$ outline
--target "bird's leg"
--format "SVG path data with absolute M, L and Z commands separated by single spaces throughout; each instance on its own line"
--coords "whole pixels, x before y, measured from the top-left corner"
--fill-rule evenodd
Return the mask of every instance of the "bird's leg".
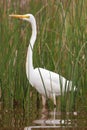
M 54 107 L 56 107 L 56 97 L 54 92 L 53 94 L 53 99 Z
M 54 113 L 53 118 L 55 121 L 56 117 L 56 108 L 54 108 Z
M 46 96 L 45 98 L 42 94 L 42 104 L 45 109 L 46 106 Z
M 46 102 L 47 100 L 45 99 L 47 98 L 42 95 L 42 102 L 43 108 L 42 109 L 42 113 L 48 113 L 47 106 L 46 107 Z

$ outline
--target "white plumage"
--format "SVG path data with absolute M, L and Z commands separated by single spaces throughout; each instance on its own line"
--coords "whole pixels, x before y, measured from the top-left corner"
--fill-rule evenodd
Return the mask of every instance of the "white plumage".
M 35 17 L 31 14 L 28 14 L 24 15 L 9 15 L 12 17 L 19 18 L 27 21 L 31 23 L 32 31 L 32 33 L 30 41 L 28 48 L 26 62 L 26 74 L 29 81 L 32 86 L 36 88 L 36 90 L 42 95 L 42 99 L 43 107 L 46 103 L 46 96 L 53 99 L 55 106 L 56 104 L 56 96 L 60 95 L 65 91 L 71 90 L 72 88 L 72 82 L 66 79 L 58 74 L 48 70 L 41 68 L 35 68 L 34 70 L 33 63 L 33 47 L 36 39 L 37 31 L 36 26 L 36 22 Z

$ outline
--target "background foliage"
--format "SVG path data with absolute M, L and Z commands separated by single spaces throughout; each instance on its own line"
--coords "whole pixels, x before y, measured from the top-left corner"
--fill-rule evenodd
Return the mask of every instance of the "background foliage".
M 60 74 L 68 79 L 73 81 L 73 85 L 77 85 L 77 92 L 75 100 L 73 91 L 68 94 L 65 93 L 60 99 L 60 105 L 63 110 L 69 110 L 73 105 L 73 101 L 75 104 L 75 108 L 78 110 L 83 109 L 87 110 L 87 97 L 86 99 L 87 91 L 87 27 L 87 23 L 86 19 L 87 11 L 87 0 L 64 0 L 66 1 L 58 0 L 35 0 L 37 1 L 29 0 L 24 0 L 26 1 L 20 0 L 21 1 L 15 0 L 2 0 L 0 3 L 0 46 L 0 89 L 1 101 L 3 101 L 3 107 L 9 107 L 14 108 L 18 103 L 26 109 L 32 106 L 37 106 L 39 102 L 40 98 L 35 89 L 30 86 L 26 77 L 25 66 L 26 59 L 26 55 L 28 44 L 31 34 L 31 29 L 29 24 L 23 21 L 12 19 L 8 15 L 14 13 L 21 14 L 32 13 L 36 17 L 38 34 L 36 42 L 34 49 L 34 66 L 37 67 L 39 66 L 53 71 Z

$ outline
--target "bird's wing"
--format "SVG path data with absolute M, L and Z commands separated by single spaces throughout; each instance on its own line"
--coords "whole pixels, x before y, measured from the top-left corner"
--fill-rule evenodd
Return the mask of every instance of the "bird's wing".
M 62 89 L 63 92 L 64 90 L 66 85 L 68 81 L 68 80 L 58 74 L 48 70 L 41 68 L 36 68 L 35 71 L 37 71 L 38 74 L 37 75 L 39 74 L 41 80 L 43 80 L 44 86 L 45 86 L 47 91 L 49 91 L 50 94 L 52 92 L 58 94 L 56 95 L 60 95 Z

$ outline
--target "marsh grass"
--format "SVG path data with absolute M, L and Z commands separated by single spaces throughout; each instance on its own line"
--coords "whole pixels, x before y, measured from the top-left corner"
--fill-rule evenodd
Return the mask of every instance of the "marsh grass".
M 68 111 L 74 109 L 79 110 L 81 105 L 86 107 L 87 103 L 86 97 L 87 91 L 87 35 L 87 31 L 86 26 L 87 22 L 85 21 L 87 13 L 87 9 L 86 8 L 87 4 L 86 0 L 77 1 L 73 0 L 65 1 L 64 2 L 58 1 L 49 2 L 35 1 L 28 1 L 28 0 L 24 3 L 16 1 L 11 1 L 7 2 L 5 1 L 1 2 L 0 6 L 1 10 L 0 15 L 0 52 L 0 85 L 2 94 L 1 99 L 6 107 L 10 105 L 11 109 L 18 104 L 19 104 L 28 110 L 31 106 L 38 103 L 38 99 L 36 98 L 41 98 L 34 89 L 30 86 L 26 77 L 25 66 L 26 59 L 26 55 L 28 44 L 31 34 L 31 29 L 29 28 L 29 24 L 23 21 L 12 19 L 9 18 L 9 14 L 16 13 L 24 14 L 25 13 L 32 13 L 35 15 L 37 22 L 38 35 L 34 49 L 34 67 L 42 67 L 60 74 L 68 79 L 73 81 L 73 87 L 76 86 L 77 88 L 77 92 L 76 97 L 73 90 L 69 93 L 64 93 L 60 98 L 60 109 L 64 111 Z M 84 109 L 87 110 L 87 107 Z

